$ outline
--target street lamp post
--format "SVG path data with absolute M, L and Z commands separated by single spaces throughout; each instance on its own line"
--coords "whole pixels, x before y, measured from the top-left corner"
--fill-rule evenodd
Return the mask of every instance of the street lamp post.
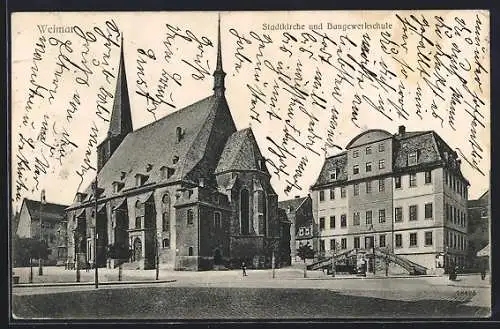
M 159 244 L 159 240 L 161 237 L 161 232 L 157 232 L 156 239 L 156 274 L 156 280 L 159 280 L 159 249 L 160 245 Z
M 42 212 L 43 206 L 45 203 L 45 191 L 46 190 L 42 189 L 41 194 L 41 199 L 39 211 L 40 237 L 39 256 L 39 266 L 38 275 L 41 276 L 43 275 L 42 254 L 43 238 L 43 231 L 42 216 Z
M 94 231 L 94 255 L 93 260 L 95 272 L 95 287 L 97 290 L 98 286 L 98 272 L 97 255 L 97 251 L 98 235 L 97 228 L 98 206 L 98 185 L 97 176 L 96 174 L 95 180 L 93 184 L 94 196 L 95 200 L 94 205 L 95 220 Z
M 375 235 L 373 235 L 372 247 L 373 259 L 373 273 L 375 276 L 376 272 L 376 263 L 375 246 Z
M 76 282 L 80 282 L 80 275 L 79 262 L 77 250 L 77 246 L 78 246 L 80 242 L 77 233 L 77 229 L 74 229 L 73 231 L 74 243 L 74 255 L 76 274 Z

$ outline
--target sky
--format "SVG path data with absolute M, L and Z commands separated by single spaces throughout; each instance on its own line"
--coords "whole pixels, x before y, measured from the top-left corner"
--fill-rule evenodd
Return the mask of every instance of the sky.
M 325 157 L 342 150 L 326 146 L 326 153 L 321 150 L 327 140 L 333 109 L 337 109 L 333 142 L 342 148 L 355 136 L 369 129 L 383 129 L 396 134 L 399 125 L 404 124 L 407 131 L 434 130 L 454 149 L 459 147 L 469 160 L 474 147 L 470 142 L 471 117 L 467 112 L 467 96 L 456 76 L 448 77 L 441 101 L 424 85 L 417 72 L 407 72 L 404 90 L 398 89 L 398 81 L 403 81 L 403 61 L 417 71 L 419 42 L 427 42 L 418 34 L 405 31 L 410 25 L 401 23 L 410 13 L 372 12 L 256 12 L 221 13 L 221 41 L 223 65 L 226 76 L 226 98 L 238 130 L 251 126 L 263 155 L 278 165 L 277 147 L 285 136 L 286 128 L 292 137 L 296 127 L 297 144 L 288 138 L 289 151 L 294 154 L 285 160 L 287 174 L 273 174 L 271 181 L 281 200 L 306 195 L 319 174 Z M 115 87 L 120 47 L 102 37 L 109 33 L 114 42 L 122 37 L 134 130 L 212 94 L 212 73 L 215 67 L 218 13 L 212 12 L 153 13 L 15 13 L 12 19 L 12 140 L 12 195 L 14 208 L 21 206 L 16 197 L 16 181 L 20 176 L 26 180 L 17 197 L 39 199 L 41 189 L 45 189 L 48 202 L 71 204 L 77 190 L 86 187 L 96 174 L 92 169 L 83 170 L 82 166 L 95 167 L 95 144 L 87 148 L 93 126 L 98 144 L 105 138 L 109 123 L 95 114 L 99 104 L 110 110 Z M 481 21 L 480 40 L 483 48 L 481 85 L 474 84 L 473 69 L 464 76 L 481 96 L 484 127 L 477 126 L 477 141 L 482 149 L 479 167 L 484 176 L 463 160 L 462 171 L 471 184 L 468 197 L 477 198 L 488 189 L 490 156 L 489 71 L 488 17 L 486 12 L 446 12 L 414 13 L 420 22 L 428 21 L 427 38 L 435 46 L 426 48 L 435 55 L 438 41 L 437 27 L 442 21 L 463 33 L 443 41 L 442 48 L 456 55 L 457 65 L 474 64 L 474 48 L 466 42 L 474 40 L 478 17 Z M 346 80 L 339 84 L 339 61 L 335 69 L 319 60 L 322 48 L 324 52 L 342 48 L 345 54 L 351 52 L 359 60 L 367 60 L 380 77 L 384 66 L 398 75 L 392 78 L 386 72 L 387 84 L 394 86 L 397 92 L 386 94 L 380 92 L 380 81 L 366 84 L 364 89 L 352 87 Z M 387 111 L 391 102 L 398 103 L 398 90 L 404 93 L 408 120 Z M 160 85 L 166 97 L 155 109 L 140 92 L 145 90 L 156 94 Z M 293 87 L 297 83 L 309 95 L 300 108 Z M 300 166 L 301 159 L 306 162 L 296 183 L 300 188 L 285 189 Z M 381 94 L 389 120 L 368 103 L 370 99 L 377 106 Z M 420 86 L 422 119 L 417 115 L 415 97 Z M 455 107 L 453 129 L 447 123 L 453 98 Z M 30 170 L 19 170 L 20 153 L 29 164 Z M 51 94 L 42 88 L 37 89 L 43 97 L 32 94 L 36 84 L 54 90 Z M 280 86 L 276 101 L 272 101 L 273 82 Z M 303 26 L 303 30 L 285 30 L 282 24 Z M 445 118 L 444 125 L 430 115 L 433 110 Z M 408 51 L 403 55 L 402 45 L 405 32 Z M 429 72 L 437 72 L 435 60 L 431 60 Z M 452 90 L 461 90 L 462 99 L 453 95 Z M 85 60 L 91 73 L 81 69 Z M 69 58 L 80 67 L 70 65 L 64 58 Z M 279 119 L 267 113 L 274 108 Z M 80 105 L 73 106 L 75 92 Z M 357 46 L 345 40 L 341 45 L 343 34 Z M 61 69 L 58 63 L 65 63 L 69 70 Z M 304 145 L 312 139 L 314 143 L 307 149 Z M 335 97 L 335 85 L 342 95 Z M 384 24 L 391 24 L 392 28 L 384 28 Z M 69 119 L 68 109 L 74 109 Z M 289 76 L 290 86 L 284 83 Z M 331 39 L 322 38 L 327 33 Z M 433 109 L 433 101 L 439 105 Z

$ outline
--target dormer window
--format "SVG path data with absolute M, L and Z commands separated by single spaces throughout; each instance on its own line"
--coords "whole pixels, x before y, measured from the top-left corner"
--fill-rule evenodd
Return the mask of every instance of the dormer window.
M 418 152 L 416 151 L 408 154 L 408 164 L 409 166 L 416 165 L 418 161 Z
M 193 194 L 193 190 L 189 189 L 187 191 L 187 196 L 189 200 Z
M 126 177 L 126 172 L 122 171 L 120 177 L 121 181 L 122 180 Z
M 83 202 L 83 201 L 87 195 L 86 193 L 78 192 L 76 195 L 77 202 Z
M 330 174 L 330 179 L 333 180 L 337 180 L 337 169 L 335 168 Z
M 148 178 L 148 176 L 141 174 L 136 174 L 135 179 L 136 177 L 136 186 L 140 186 L 144 185 Z
M 177 156 L 174 156 L 172 160 L 173 164 L 176 164 L 179 160 L 179 156 L 175 155 Z
M 115 182 L 117 181 L 113 182 L 113 191 L 114 193 L 118 193 L 124 186 L 124 183 L 120 182 Z
M 175 169 L 170 167 L 163 166 L 160 170 L 161 170 L 161 178 L 163 179 L 167 179 L 171 177 L 175 173 Z
M 153 165 L 148 163 L 146 167 L 146 172 L 150 172 L 152 170 L 153 166 Z

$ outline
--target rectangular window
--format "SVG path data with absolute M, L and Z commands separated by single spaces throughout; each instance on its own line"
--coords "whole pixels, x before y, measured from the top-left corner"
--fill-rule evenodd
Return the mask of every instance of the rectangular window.
M 220 228 L 222 226 L 221 223 L 221 213 L 219 212 L 214 212 L 214 224 L 215 228 Z
M 320 252 L 324 252 L 325 250 L 325 240 L 320 240 Z
M 342 238 L 341 241 L 341 248 L 343 249 L 347 249 L 347 240 L 346 238 Z
M 367 181 L 366 184 L 366 193 L 371 193 L 372 191 L 372 183 L 371 181 Z
M 416 187 L 417 185 L 417 177 L 415 173 L 409 175 L 409 186 L 412 187 Z
M 354 165 L 353 168 L 353 174 L 355 175 L 359 173 L 359 167 L 358 165 Z
M 380 209 L 379 212 L 379 223 L 385 223 L 386 219 L 386 216 L 385 209 Z
M 432 219 L 433 217 L 433 204 L 431 203 L 426 203 L 425 206 L 425 219 Z
M 432 178 L 431 171 L 426 171 L 425 174 L 425 184 L 428 184 L 432 182 Z
M 433 236 L 432 231 L 428 231 L 430 232 L 425 232 L 425 246 L 432 246 L 433 244 Z
M 341 188 L 341 198 L 345 198 L 346 196 L 346 189 L 343 185 Z
M 410 242 L 409 246 L 412 247 L 416 247 L 417 245 L 417 233 L 410 233 L 409 238 L 410 238 Z
M 354 192 L 354 196 L 358 196 L 359 194 L 359 184 L 354 184 L 353 186 Z
M 402 207 L 397 207 L 393 210 L 395 210 L 395 222 L 402 222 L 403 220 L 403 211 Z
M 336 250 L 336 243 L 335 239 L 330 239 L 330 250 Z
M 379 192 L 381 192 L 385 191 L 385 179 L 379 179 Z
M 400 234 L 395 234 L 395 245 L 397 248 L 401 248 L 402 246 L 402 235 Z
M 331 172 L 330 176 L 331 180 L 336 180 L 337 178 L 337 170 L 335 169 Z
M 386 160 L 383 159 L 379 160 L 379 169 L 385 169 L 385 161 Z
M 354 248 L 360 249 L 358 248 L 360 248 L 360 238 L 358 237 L 354 237 Z
M 305 230 L 305 234 L 306 236 L 310 235 L 311 229 L 310 231 L 310 227 L 306 227 Z
M 141 227 L 142 217 L 138 216 L 140 217 L 136 217 L 135 226 L 136 229 L 140 229 Z
M 366 149 L 366 153 L 367 155 L 372 154 L 372 151 L 371 146 L 367 146 Z
M 366 215 L 365 219 L 366 217 L 366 225 L 371 225 L 372 223 L 372 211 L 370 210 L 365 212 L 367 213 L 364 215 Z
M 395 179 L 395 188 L 401 188 L 401 176 L 396 176 Z
M 330 216 L 330 228 L 335 228 L 336 224 L 335 216 Z
M 302 226 L 299 230 L 299 236 L 303 236 L 304 234 L 304 229 Z
M 194 220 L 194 214 L 192 209 L 188 209 L 187 212 L 187 224 L 189 225 L 193 224 Z
M 409 206 L 409 221 L 416 221 L 417 219 L 417 205 L 413 205 Z
M 353 217 L 353 225 L 358 226 L 356 225 L 360 225 L 360 213 L 358 212 L 354 212 Z
M 372 168 L 372 164 L 371 162 L 367 162 L 366 165 L 366 172 L 371 172 Z
M 322 216 L 319 220 L 319 222 L 320 230 L 324 230 L 325 228 L 325 218 L 323 217 Z
M 341 227 L 343 228 L 347 227 L 347 218 L 345 214 L 344 214 L 342 215 L 341 216 Z
M 358 150 L 354 150 L 353 153 L 353 158 L 357 158 L 359 155 L 359 151 Z
M 385 145 L 382 143 L 381 142 L 378 146 L 379 153 L 380 152 L 384 152 L 385 150 Z
M 412 152 L 408 154 L 408 164 L 409 166 L 416 165 L 418 161 L 418 156 L 417 152 Z
M 335 198 L 335 190 L 334 188 L 330 188 L 329 192 L 330 194 L 330 200 L 334 200 Z
M 448 185 L 448 174 L 446 170 L 444 172 L 444 176 L 445 184 Z
M 386 247 L 386 235 L 380 235 L 379 238 L 379 247 Z
M 321 190 L 319 193 L 319 199 L 320 201 L 324 201 L 324 190 Z

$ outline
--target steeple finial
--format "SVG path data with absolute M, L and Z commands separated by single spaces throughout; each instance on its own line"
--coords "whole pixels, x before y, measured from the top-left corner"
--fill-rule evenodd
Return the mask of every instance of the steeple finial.
M 218 29 L 217 52 L 217 59 L 216 68 L 213 75 L 214 77 L 214 88 L 213 88 L 215 96 L 220 97 L 224 95 L 225 88 L 224 83 L 224 79 L 226 74 L 223 70 L 222 65 L 221 40 L 220 25 L 220 14 L 219 12 L 218 21 Z

